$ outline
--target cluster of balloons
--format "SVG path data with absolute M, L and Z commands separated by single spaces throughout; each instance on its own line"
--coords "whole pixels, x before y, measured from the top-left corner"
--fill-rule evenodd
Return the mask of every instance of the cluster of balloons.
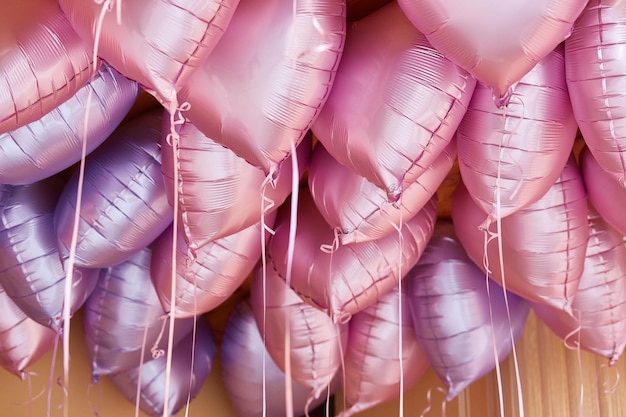
M 199 391 L 218 347 L 207 324 L 197 317 L 218 307 L 250 278 L 250 298 L 232 311 L 221 346 L 225 385 L 240 416 L 285 415 L 285 390 L 298 413 L 304 413 L 341 387 L 348 405 L 344 417 L 398 396 L 431 366 L 447 387 L 449 400 L 493 368 L 511 351 L 531 309 L 566 342 L 616 362 L 626 346 L 626 219 L 621 211 L 626 203 L 626 2 L 611 0 L 514 0 L 505 2 L 452 0 L 211 0 L 201 2 L 133 0 L 9 0 L 3 7 L 0 47 L 0 289 L 0 365 L 19 376 L 51 347 L 62 331 L 68 305 L 71 315 L 83 307 L 93 378 L 108 376 L 124 395 L 150 415 L 172 415 Z M 457 160 L 462 179 L 452 198 L 452 224 L 437 220 L 437 190 Z M 141 89 L 155 97 L 161 106 L 133 117 L 127 116 Z M 578 130 L 587 146 L 580 152 L 572 152 Z

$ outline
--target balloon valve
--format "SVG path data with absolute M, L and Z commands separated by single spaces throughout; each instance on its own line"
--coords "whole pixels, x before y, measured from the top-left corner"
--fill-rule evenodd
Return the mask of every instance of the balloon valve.
M 402 191 L 401 187 L 396 184 L 393 184 L 388 187 L 386 192 L 388 201 L 394 205 L 395 206 L 398 202 L 401 196 L 402 192 Z

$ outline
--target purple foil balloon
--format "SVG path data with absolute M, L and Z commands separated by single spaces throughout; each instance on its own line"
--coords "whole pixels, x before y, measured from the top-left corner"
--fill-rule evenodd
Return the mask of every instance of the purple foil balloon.
M 321 144 L 317 144 L 310 161 L 308 180 L 311 193 L 317 208 L 330 226 L 339 230 L 342 244 L 346 244 L 376 240 L 387 236 L 397 230 L 401 222 L 406 222 L 419 212 L 435 193 L 452 167 L 456 156 L 456 146 L 453 140 L 428 169 L 404 190 L 401 200 L 395 203 L 389 202 L 384 191 L 350 169 L 336 161 Z
M 115 385 L 122 395 L 135 405 L 139 383 L 140 385 L 140 408 L 147 416 L 154 417 L 172 416 L 184 407 L 188 399 L 194 399 L 201 389 L 211 370 L 216 350 L 215 342 L 211 329 L 204 321 L 199 321 L 194 344 L 193 335 L 189 334 L 173 347 L 169 393 L 165 392 L 166 370 L 167 356 L 162 356 L 144 363 L 138 367 L 108 376 L 111 382 Z M 164 413 L 165 406 L 164 402 L 166 394 L 168 394 L 168 406 Z
M 137 367 L 141 363 L 142 351 L 144 360 L 160 354 L 167 348 L 167 331 L 169 324 L 150 279 L 150 271 L 151 249 L 145 248 L 128 260 L 116 266 L 101 270 L 97 286 L 85 304 L 84 334 L 91 362 L 92 373 L 94 377 L 110 374 Z M 193 320 L 177 320 L 175 324 L 175 343 L 190 332 L 193 326 Z
M 486 219 L 503 218 L 538 200 L 556 181 L 567 161 L 575 139 L 577 129 L 565 81 L 563 47 L 560 46 L 542 60 L 519 82 L 506 108 L 498 108 L 494 103 L 491 89 L 485 84 L 478 83 L 466 114 L 457 131 L 457 141 L 459 165 L 462 178 L 474 200 L 484 211 Z
M 65 296 L 65 286 L 66 272 L 57 248 L 53 219 L 56 203 L 63 184 L 55 177 L 31 185 L 5 186 L 5 196 L 0 203 L 0 283 L 11 298 L 27 315 L 36 321 L 55 330 L 60 329 Z M 95 286 L 99 271 L 94 269 L 74 268 L 71 298 L 71 314 L 79 309 Z
M 396 286 L 404 273 L 410 269 L 418 260 L 431 235 L 436 219 L 437 200 L 434 196 L 417 215 L 404 223 L 399 233 L 393 233 L 384 238 L 374 241 L 344 245 L 340 245 L 332 229 L 325 221 L 315 206 L 311 196 L 306 190 L 302 190 L 298 207 L 298 222 L 295 241 L 291 286 L 306 301 L 325 311 L 336 321 L 346 321 L 352 315 L 375 303 L 384 294 Z M 279 212 L 276 223 L 275 234 L 270 241 L 268 252 L 273 259 L 280 276 L 287 277 L 286 265 L 289 242 L 290 214 L 285 205 L 285 210 Z
M 567 83 L 574 113 L 580 129 L 591 152 L 600 165 L 624 186 L 626 171 L 626 96 L 624 92 L 626 88 L 626 3 L 622 1 L 608 0 L 590 0 L 584 11 L 575 23 L 571 36 L 565 41 Z
M 106 142 L 87 158 L 80 216 L 80 220 L 76 250 L 76 264 L 80 266 L 103 268 L 119 264 L 144 248 L 159 236 L 172 222 L 172 208 L 168 203 L 161 172 L 160 155 L 161 117 L 163 110 L 156 110 L 123 123 Z M 59 200 L 55 214 L 55 224 L 61 253 L 66 257 L 70 247 L 78 186 L 78 172 L 74 172 Z
M 486 281 L 485 275 L 469 258 L 460 244 L 450 232 L 451 226 L 436 231 L 418 263 L 409 273 L 406 280 L 409 294 L 415 332 L 428 358 L 430 364 L 442 381 L 448 388 L 447 400 L 451 400 L 472 383 L 493 370 L 496 364 L 496 351 L 498 361 L 503 360 L 511 351 L 513 344 L 522 334 L 530 308 L 529 302 L 511 293 L 506 293 L 510 315 L 510 323 L 508 318 L 504 290 L 491 280 Z
M 15 184 L 29 184 L 51 176 L 67 168 L 80 160 L 83 139 L 87 141 L 86 149 L 89 154 L 106 139 L 127 114 L 138 94 L 138 87 L 136 83 L 127 79 L 104 63 L 97 74 L 71 98 L 37 120 L 9 132 L 0 134 L 0 177 L 0 183 Z
M 394 2 L 378 10 L 350 27 L 345 49 L 330 97 L 313 126 L 314 133 L 338 162 L 348 167 L 382 189 L 391 201 L 396 202 L 403 191 L 431 166 L 450 141 L 465 112 L 475 85 L 474 79 L 430 46 L 424 35 L 417 31 Z
M 248 228 L 261 220 L 263 209 L 266 215 L 283 203 L 292 190 L 292 170 L 290 162 L 283 166 L 277 178 L 274 186 L 268 183 L 264 186 L 265 176 L 261 170 L 251 165 L 230 150 L 208 138 L 191 123 L 186 123 L 180 127 L 180 141 L 178 154 L 176 158 L 179 171 L 179 207 L 187 241 L 193 251 L 216 240 Z M 169 118 L 164 118 L 162 145 L 163 164 L 162 169 L 170 203 L 173 207 L 174 167 L 173 150 L 166 137 L 170 130 Z M 300 174 L 306 169 L 311 151 L 311 141 L 309 135 L 296 150 Z

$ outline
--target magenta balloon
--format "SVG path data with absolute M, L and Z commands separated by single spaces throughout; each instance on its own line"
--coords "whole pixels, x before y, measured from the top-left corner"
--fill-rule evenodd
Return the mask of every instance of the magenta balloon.
M 86 149 L 89 154 L 106 139 L 129 111 L 138 94 L 138 87 L 136 83 L 129 80 L 104 63 L 98 73 L 69 99 L 39 119 L 9 132 L 0 134 L 0 147 L 3 151 L 0 155 L 0 182 L 8 184 L 28 184 L 44 179 L 69 167 L 80 160 L 83 139 L 87 141 Z
M 389 202 L 384 191 L 350 169 L 336 161 L 321 144 L 317 144 L 311 159 L 308 177 L 309 187 L 316 206 L 328 224 L 339 231 L 342 244 L 346 244 L 376 240 L 387 236 L 397 230 L 401 222 L 406 222 L 419 212 L 435 193 L 451 169 L 456 158 L 456 145 L 453 140 L 427 170 L 405 189 L 400 200 L 396 203 Z
M 403 191 L 431 166 L 450 141 L 465 112 L 475 85 L 474 79 L 431 47 L 425 37 L 413 27 L 394 2 L 378 10 L 350 27 L 345 49 L 329 99 L 313 126 L 313 131 L 334 158 L 385 191 L 390 201 L 397 201 Z
M 56 177 L 29 185 L 6 186 L 6 193 L 0 204 L 0 282 L 9 297 L 30 317 L 36 321 L 55 330 L 60 330 L 65 294 L 66 271 L 57 248 L 53 220 L 55 206 L 63 185 Z M 74 268 L 70 309 L 72 314 L 81 307 L 96 284 L 99 271 L 94 269 Z
M 119 264 L 144 248 L 161 234 L 173 220 L 172 208 L 168 203 L 161 172 L 160 155 L 161 110 L 156 110 L 123 123 L 104 144 L 88 157 L 86 164 L 76 254 L 76 265 L 94 268 L 103 268 Z M 55 214 L 55 224 L 62 255 L 68 256 L 74 223 L 76 199 L 78 188 L 78 171 L 75 171 L 59 200 Z
M 626 236 L 626 216 L 624 216 L 624 209 L 626 206 L 626 188 L 622 187 L 618 180 L 608 172 L 602 168 L 587 146 L 581 152 L 579 156 L 583 178 L 587 191 L 590 202 L 606 222 L 622 234 Z
M 295 240 L 291 286 L 304 300 L 325 311 L 336 321 L 345 321 L 352 315 L 375 303 L 384 294 L 396 286 L 402 277 L 418 260 L 431 235 L 436 219 L 437 200 L 434 196 L 417 215 L 405 222 L 400 230 L 401 242 L 398 233 L 393 233 L 379 240 L 321 249 L 323 245 L 330 246 L 338 243 L 331 228 L 325 221 L 315 206 L 309 193 L 304 190 L 300 193 L 298 213 L 298 224 Z M 268 252 L 273 259 L 280 276 L 287 277 L 286 263 L 288 251 L 290 212 L 286 209 L 278 214 L 275 230 L 275 235 L 271 238 Z
M 59 0 L 61 7 L 80 36 L 93 47 L 98 39 L 97 54 L 126 76 L 137 81 L 149 92 L 154 95 L 168 108 L 177 105 L 176 94 L 192 73 L 204 62 L 219 40 L 224 30 L 228 25 L 239 0 L 211 0 L 195 2 L 180 0 L 167 0 L 155 2 L 150 0 L 116 1 L 110 2 L 74 0 Z M 106 11 L 106 7 L 113 3 L 113 10 Z M 102 31 L 97 31 L 100 24 Z
M 269 182 L 264 188 L 265 175 L 261 170 L 251 165 L 228 149 L 208 138 L 191 123 L 186 123 L 180 127 L 180 142 L 177 160 L 179 171 L 179 208 L 188 243 L 194 251 L 214 241 L 245 229 L 261 221 L 264 206 L 267 215 L 283 203 L 292 190 L 292 170 L 290 161 L 283 166 L 273 187 Z M 172 147 L 168 142 L 165 135 L 170 131 L 169 118 L 164 118 L 162 145 L 163 164 L 162 169 L 170 204 L 173 205 L 174 169 L 174 160 Z M 311 139 L 308 135 L 296 150 L 299 170 L 302 175 L 307 166 L 311 150 Z
M 252 271 L 261 256 L 262 248 L 261 234 L 263 229 L 260 222 L 241 231 L 214 241 L 204 246 L 197 251 L 193 260 L 189 260 L 189 250 L 183 238 L 182 229 L 178 233 L 176 260 L 176 289 L 174 317 L 190 317 L 203 314 L 219 306 L 238 289 Z M 155 287 L 163 309 L 169 312 L 171 307 L 173 231 L 170 227 L 154 242 L 151 271 L 152 281 Z M 265 218 L 266 226 L 271 227 L 274 222 L 275 214 L 270 214 Z M 270 235 L 266 232 L 266 243 Z
M 463 0 L 398 0 L 400 6 L 415 26 L 427 36 L 432 45 L 458 65 L 466 69 L 478 80 L 490 86 L 496 99 L 505 104 L 511 93 L 511 88 L 540 61 L 568 36 L 574 23 L 588 0 L 534 0 L 531 8 L 525 0 L 498 2 L 488 0 L 481 0 L 470 2 Z
M 0 133 L 7 132 L 37 120 L 73 96 L 95 73 L 90 46 L 81 40 L 59 7 L 56 0 L 4 0 L 0 20 L 3 34 L 0 39 Z
M 499 362 L 511 352 L 513 344 L 522 334 L 530 308 L 529 303 L 514 294 L 506 292 L 491 280 L 486 281 L 484 273 L 471 261 L 454 235 L 449 234 L 449 227 L 436 231 L 419 262 L 409 273 L 406 280 L 415 331 L 432 367 L 448 389 L 447 400 L 451 400 L 472 383 L 493 370 L 496 365 L 496 351 Z M 510 319 L 507 313 L 507 302 Z
M 400 379 L 402 374 L 405 389 L 411 388 L 421 377 L 429 366 L 426 356 L 418 341 L 413 328 L 409 300 L 405 290 L 399 293 L 397 288 L 382 296 L 377 303 L 354 315 L 350 322 L 348 346 L 345 355 L 345 375 L 344 392 L 345 398 L 350 407 L 339 414 L 340 417 L 348 417 L 379 404 L 397 398 L 400 392 Z M 400 337 L 402 337 L 402 354 L 400 359 Z
M 459 166 L 463 180 L 475 201 L 490 218 L 505 217 L 538 200 L 556 181 L 567 161 L 575 139 L 577 128 L 571 106 L 565 81 L 563 47 L 558 47 L 538 64 L 519 82 L 508 106 L 500 109 L 494 104 L 492 93 L 486 85 L 478 84 L 466 115 L 459 127 L 457 135 Z
M 548 306 L 536 304 L 533 308 L 539 318 L 570 346 L 574 346 L 578 343 L 581 348 L 609 359 L 611 365 L 616 362 L 623 351 L 626 344 L 626 266 L 626 248 L 622 235 L 612 228 L 590 206 L 589 217 L 589 241 L 584 271 L 582 275 L 579 290 L 572 304 L 573 316 Z
M 277 175 L 278 166 L 289 154 L 292 146 L 302 140 L 328 96 L 342 52 L 346 29 L 344 0 L 299 0 L 296 7 L 292 0 L 242 0 L 222 38 L 210 57 L 192 77 L 181 92 L 181 96 L 192 106 L 185 116 L 204 133 L 216 142 L 226 146 L 253 165 L 261 168 L 265 174 Z
M 189 334 L 176 345 L 172 353 L 171 372 L 169 392 L 165 391 L 167 357 L 163 356 L 146 362 L 138 367 L 108 376 L 111 381 L 121 394 L 135 405 L 138 384 L 140 384 L 140 408 L 146 415 L 153 417 L 172 416 L 184 407 L 187 402 L 188 398 L 193 400 L 199 393 L 211 370 L 216 350 L 215 342 L 211 329 L 204 321 L 199 321 L 197 328 L 194 345 L 193 335 Z M 164 413 L 166 395 L 168 395 L 168 406 Z
M 626 3 L 620 1 L 590 0 L 581 16 L 575 23 L 571 36 L 565 41 L 567 83 L 576 119 L 587 144 L 595 158 L 602 167 L 624 185 L 626 169 L 626 98 L 623 93 L 626 87 L 626 55 L 624 51 L 626 44 Z

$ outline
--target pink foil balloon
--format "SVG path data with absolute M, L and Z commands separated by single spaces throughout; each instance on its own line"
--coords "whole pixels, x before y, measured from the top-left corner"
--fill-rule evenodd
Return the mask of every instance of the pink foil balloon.
M 400 5 L 407 16 L 418 29 L 426 34 L 431 44 L 459 66 L 466 69 L 478 80 L 490 86 L 493 91 L 493 95 L 500 103 L 505 104 L 513 86 L 541 60 L 569 35 L 574 22 L 583 9 L 588 0 L 534 0 L 531 5 L 525 0 L 511 0 L 504 2 L 488 0 L 478 0 L 470 2 L 463 0 L 398 0 Z
M 5 186 L 5 196 L 0 202 L 0 282 L 9 297 L 30 317 L 36 321 L 55 330 L 60 330 L 65 293 L 66 270 L 57 248 L 53 220 L 55 206 L 63 185 L 56 177 L 29 185 Z M 74 268 L 71 292 L 71 314 L 80 308 L 97 283 L 98 270 L 92 269 Z
M 345 355 L 345 377 L 344 390 L 345 398 L 350 407 L 339 414 L 340 417 L 348 417 L 386 401 L 398 398 L 400 391 L 400 379 L 402 374 L 405 389 L 409 389 L 420 379 L 429 366 L 426 356 L 418 341 L 413 328 L 409 300 L 405 290 L 400 293 L 395 289 L 384 295 L 377 303 L 354 315 L 350 322 L 348 346 Z M 400 350 L 400 337 L 403 343 Z
M 313 126 L 313 131 L 331 155 L 339 162 L 348 167 L 385 191 L 390 201 L 397 201 L 403 191 L 431 166 L 450 141 L 465 112 L 475 85 L 474 79 L 431 47 L 425 37 L 413 27 L 395 2 L 384 7 L 351 26 L 344 53 L 330 97 Z
M 577 128 L 573 115 L 565 81 L 563 47 L 558 47 L 532 69 L 518 84 L 507 108 L 500 109 L 494 104 L 491 91 L 485 84 L 478 84 L 468 110 L 457 132 L 457 141 L 460 172 L 465 183 L 473 198 L 491 220 L 505 217 L 538 200 L 556 181 L 567 161 L 575 139 Z
M 350 169 L 336 161 L 321 144 L 317 144 L 311 158 L 308 177 L 309 187 L 316 206 L 329 225 L 339 231 L 342 245 L 380 239 L 396 231 L 400 224 L 410 219 L 419 212 L 435 193 L 451 169 L 456 158 L 456 145 L 453 140 L 424 173 L 405 189 L 401 199 L 396 203 L 389 202 L 384 191 Z
M 345 36 L 345 2 L 341 0 L 299 0 L 296 4 L 291 0 L 242 0 L 222 38 L 210 57 L 192 77 L 181 92 L 181 97 L 192 105 L 185 116 L 205 134 L 216 142 L 226 146 L 242 158 L 272 176 L 277 174 L 279 164 L 288 156 L 292 147 L 302 140 L 328 96 L 341 55 Z
M 612 228 L 590 206 L 589 217 L 589 240 L 585 265 L 578 292 L 572 304 L 573 315 L 570 315 L 545 305 L 535 304 L 533 308 L 539 318 L 570 346 L 574 346 L 579 343 L 579 347 L 609 359 L 610 364 L 615 363 L 623 351 L 626 344 L 626 266 L 626 248 L 622 235 Z
M 485 275 L 468 257 L 463 248 L 450 231 L 450 227 L 445 227 L 436 231 L 418 263 L 406 277 L 415 332 L 433 369 L 448 388 L 447 400 L 453 399 L 468 386 L 495 368 L 496 360 L 501 361 L 508 355 L 512 348 L 513 341 L 519 339 L 523 331 L 530 308 L 529 302 L 511 293 L 504 293 L 503 289 L 490 280 L 486 281 Z M 507 312 L 507 301 L 510 323 Z
M 161 172 L 160 155 L 161 118 L 162 110 L 157 110 L 124 122 L 106 142 L 87 158 L 80 214 L 80 220 L 76 250 L 76 264 L 80 266 L 102 268 L 119 264 L 144 248 L 161 234 L 172 221 L 172 209 L 168 202 Z M 55 214 L 55 225 L 62 254 L 68 256 L 73 228 L 79 172 L 75 171 L 59 200 Z
M 195 251 L 216 240 L 245 229 L 261 221 L 263 210 L 266 216 L 283 203 L 292 190 L 292 172 L 291 163 L 285 164 L 273 185 L 265 182 L 266 177 L 261 170 L 251 165 L 230 150 L 208 138 L 191 123 L 186 123 L 180 127 L 180 144 L 177 156 L 174 158 L 172 147 L 168 142 L 166 136 L 170 129 L 169 118 L 164 118 L 162 145 L 163 164 L 162 169 L 170 204 L 173 205 L 174 188 L 174 161 L 178 162 L 179 176 L 179 206 L 186 239 L 191 249 Z M 309 135 L 296 149 L 299 171 L 303 173 L 307 166 L 311 150 L 311 141 Z
M 622 1 L 608 0 L 590 0 L 581 16 L 575 23 L 571 36 L 565 41 L 567 83 L 576 120 L 590 150 L 600 165 L 624 185 L 626 170 L 626 97 L 624 93 L 626 86 L 626 3 Z
M 86 149 L 88 154 L 105 140 L 118 125 L 129 111 L 138 94 L 138 87 L 136 83 L 127 79 L 104 63 L 98 72 L 89 82 L 66 101 L 37 120 L 11 131 L 0 134 L 0 183 L 13 184 L 29 184 L 51 176 L 69 167 L 80 160 L 83 140 L 87 140 Z
M 91 52 L 91 46 L 81 40 L 59 7 L 56 0 L 3 0 L 0 18 L 0 26 L 2 30 L 0 37 L 0 133 L 10 131 L 37 120 L 67 100 L 86 84 L 95 72 Z
M 239 0 L 211 0 L 190 2 L 182 0 L 166 0 L 160 1 L 142 0 L 124 1 L 120 0 L 106 1 L 59 0 L 60 5 L 76 30 L 90 46 L 97 46 L 97 54 L 126 76 L 137 81 L 149 92 L 154 95 L 171 111 L 177 106 L 176 94 L 194 71 L 206 60 L 227 27 Z
M 434 196 L 416 216 L 404 223 L 399 233 L 393 233 L 380 240 L 346 245 L 338 245 L 338 239 L 316 208 L 310 194 L 303 190 L 300 195 L 294 251 L 295 255 L 292 269 L 291 286 L 304 300 L 327 312 L 335 321 L 346 321 L 352 315 L 375 303 L 384 294 L 394 288 L 402 277 L 418 260 L 431 235 L 436 219 L 437 200 Z M 274 235 L 270 241 L 268 252 L 273 259 L 280 276 L 287 277 L 286 265 L 289 243 L 289 209 L 278 213 Z

